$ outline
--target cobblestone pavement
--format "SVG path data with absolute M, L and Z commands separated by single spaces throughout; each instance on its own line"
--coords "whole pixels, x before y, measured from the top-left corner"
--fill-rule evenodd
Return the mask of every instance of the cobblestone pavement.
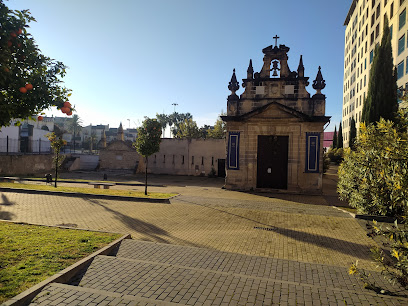
M 364 290 L 355 277 L 348 275 L 346 268 L 304 263 L 271 258 L 216 251 L 208 249 L 126 240 L 120 246 L 117 256 L 97 256 L 82 278 L 78 287 L 51 284 L 33 300 L 32 305 L 52 304 L 65 305 L 69 304 L 90 305 L 102 303 L 116 305 L 175 303 L 186 305 L 309 305 L 329 305 L 333 304 L 358 305 L 400 305 L 407 302 L 407 298 L 382 296 Z M 379 274 L 373 273 L 376 280 L 387 286 Z
M 321 265 L 329 268 L 323 270 L 315 269 L 318 281 L 324 280 L 321 290 L 334 278 L 329 275 L 342 275 L 346 278 L 347 268 L 358 259 L 360 268 L 376 271 L 376 267 L 370 259 L 370 248 L 375 242 L 366 236 L 366 232 L 358 222 L 349 215 L 330 206 L 330 197 L 316 196 L 253 194 L 229 191 L 221 189 L 220 180 L 213 181 L 203 178 L 205 182 L 200 187 L 196 180 L 183 180 L 177 177 L 175 184 L 171 184 L 171 177 L 166 177 L 166 187 L 150 187 L 148 191 L 176 192 L 181 195 L 171 200 L 171 204 L 158 204 L 130 201 L 117 201 L 47 195 L 6 192 L 0 193 L 0 219 L 48 225 L 58 225 L 86 229 L 107 231 L 132 234 L 132 239 L 178 245 L 205 248 L 209 250 L 228 252 L 240 255 L 260 256 L 279 261 L 281 265 L 287 266 L 292 262 L 294 271 L 312 269 L 316 265 Z M 273 283 L 280 277 L 275 277 L 268 283 L 274 288 L 278 288 Z M 346 283 L 344 290 L 351 290 Z M 140 188 L 126 185 L 124 188 Z M 358 281 L 352 284 L 359 287 Z M 261 279 L 270 277 L 263 275 Z M 302 278 L 299 283 L 305 283 Z

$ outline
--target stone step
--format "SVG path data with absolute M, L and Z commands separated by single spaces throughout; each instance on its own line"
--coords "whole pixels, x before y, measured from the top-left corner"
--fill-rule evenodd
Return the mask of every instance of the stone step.
M 73 286 L 57 283 L 52 283 L 47 286 L 31 301 L 30 305 L 142 305 L 172 305 L 172 303 L 164 303 L 162 302 L 135 296 L 129 296 L 118 293 L 102 291 L 94 289 Z
M 209 271 L 220 272 L 218 271 L 234 274 L 258 277 L 296 283 L 349 290 L 364 290 L 362 282 L 354 275 L 349 275 L 347 268 L 327 265 L 306 263 L 267 257 L 255 256 L 233 253 L 201 248 L 139 241 L 130 239 L 126 239 L 122 241 L 116 256 L 119 258 L 125 258 L 164 264 L 181 266 L 187 268 L 204 269 Z M 385 281 L 382 274 L 370 271 L 374 280 L 384 288 L 394 292 L 395 288 L 389 282 Z
M 181 265 L 107 256 L 97 256 L 81 280 L 79 286 L 92 289 L 122 294 L 126 297 L 131 296 L 153 300 L 160 302 L 168 302 L 189 305 L 199 305 L 204 303 L 219 305 L 223 303 L 242 304 L 263 304 L 267 305 L 280 303 L 292 305 L 312 302 L 317 304 L 338 303 L 357 304 L 366 301 L 375 305 L 408 303 L 408 299 L 399 299 L 377 295 L 366 290 L 356 289 L 351 290 L 321 285 L 313 285 L 297 282 L 280 280 L 272 278 L 199 268 L 187 267 Z

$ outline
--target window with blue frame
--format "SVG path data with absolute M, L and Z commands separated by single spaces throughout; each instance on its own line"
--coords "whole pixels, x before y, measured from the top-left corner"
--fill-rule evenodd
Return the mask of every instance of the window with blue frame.
M 402 13 L 399 16 L 399 30 L 405 25 L 406 19 L 406 9 L 404 9 Z
M 404 60 L 398 64 L 397 69 L 397 79 L 399 79 L 404 76 Z
M 405 49 L 405 33 L 398 41 L 398 55 L 400 55 Z
M 374 50 L 371 50 L 370 55 L 370 65 L 372 63 L 374 54 Z

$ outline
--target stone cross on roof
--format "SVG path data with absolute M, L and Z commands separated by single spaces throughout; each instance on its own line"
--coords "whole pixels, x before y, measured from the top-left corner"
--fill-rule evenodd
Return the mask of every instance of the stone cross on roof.
M 275 47 L 277 47 L 277 41 L 280 37 L 279 38 L 276 34 L 275 37 L 272 38 L 275 39 Z

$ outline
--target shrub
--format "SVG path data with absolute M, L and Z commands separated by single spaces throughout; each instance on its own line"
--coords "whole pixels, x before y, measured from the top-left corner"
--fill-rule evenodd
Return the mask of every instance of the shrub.
M 347 200 L 350 205 L 359 211 L 367 214 L 380 215 L 395 217 L 400 220 L 406 216 L 408 211 L 408 119 L 407 114 L 401 111 L 398 116 L 396 123 L 382 119 L 377 123 L 366 126 L 362 123 L 360 126 L 360 134 L 356 143 L 355 150 L 345 149 L 344 161 L 339 168 L 339 172 L 338 192 L 342 200 Z

